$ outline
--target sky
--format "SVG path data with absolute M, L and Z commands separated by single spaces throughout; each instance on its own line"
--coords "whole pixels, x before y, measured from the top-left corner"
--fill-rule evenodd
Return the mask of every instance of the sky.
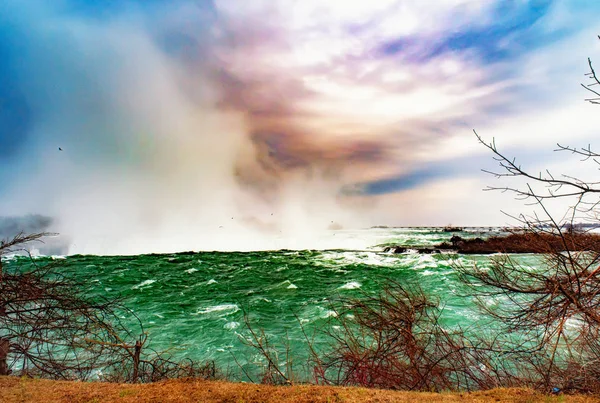
M 375 1 L 205 0 L 59 0 L 53 1 L 5 0 L 0 3 L 0 217 L 52 217 L 51 229 L 69 240 L 69 253 L 132 253 L 186 250 L 239 250 L 312 246 L 317 236 L 333 224 L 351 229 L 371 226 L 506 225 L 511 221 L 502 211 L 515 215 L 525 207 L 511 195 L 481 190 L 499 182 L 481 171 L 496 166 L 489 151 L 477 142 L 473 130 L 530 169 L 588 175 L 590 167 L 567 155 L 552 153 L 558 142 L 579 146 L 597 143 L 600 113 L 584 100 L 588 57 L 600 61 L 600 2 L 579 0 L 381 0 Z

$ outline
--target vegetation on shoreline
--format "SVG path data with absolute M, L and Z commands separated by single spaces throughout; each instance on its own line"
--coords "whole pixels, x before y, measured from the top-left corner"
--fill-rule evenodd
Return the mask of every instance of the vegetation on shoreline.
M 59 272 L 60 261 L 40 265 L 29 255 L 29 265 L 4 267 L 0 259 L 0 375 L 13 375 L 37 377 L 59 380 L 101 380 L 117 382 L 150 382 L 181 377 L 197 377 L 214 379 L 219 376 L 213 363 L 199 363 L 191 360 L 173 361 L 167 353 L 155 351 L 146 347 L 147 337 L 143 325 L 136 315 L 118 299 L 108 299 L 101 296 L 92 299 L 89 285 Z M 19 234 L 10 239 L 0 241 L 0 257 L 10 252 L 25 252 L 26 245 L 33 242 L 41 242 L 46 233 L 27 235 Z M 133 328 L 125 326 L 121 319 L 125 317 L 133 318 L 139 324 Z
M 118 382 L 152 382 L 175 378 L 195 378 L 191 383 L 175 382 L 146 386 L 147 390 L 166 390 L 210 400 L 237 398 L 242 395 L 251 401 L 274 399 L 280 393 L 279 400 L 312 401 L 333 398 L 338 401 L 362 401 L 356 396 L 364 389 L 355 389 L 346 397 L 340 397 L 340 389 L 297 386 L 300 381 L 329 386 L 356 386 L 429 392 L 498 390 L 504 387 L 526 387 L 506 392 L 512 402 L 522 394 L 529 400 L 539 397 L 533 390 L 542 393 L 600 394 L 600 235 L 574 231 L 575 223 L 584 220 L 597 224 L 599 184 L 565 176 L 558 178 L 551 174 L 531 174 L 498 150 L 494 142 L 486 143 L 477 135 L 478 140 L 493 153 L 501 168 L 494 176 L 527 179 L 525 187 L 499 187 L 489 189 L 508 191 L 533 202 L 539 211 L 532 216 L 515 217 L 522 227 L 506 237 L 466 240 L 454 235 L 449 243 L 430 250 L 450 248 L 464 254 L 479 253 L 537 253 L 544 257 L 544 263 L 535 268 L 523 266 L 507 255 L 493 256 L 489 267 L 455 267 L 460 277 L 478 299 L 481 311 L 492 320 L 493 326 L 478 329 L 446 328 L 440 320 L 442 307 L 437 299 L 427 295 L 415 284 L 392 284 L 378 295 L 332 301 L 332 328 L 323 330 L 332 340 L 328 350 L 316 351 L 305 334 L 311 357 L 309 377 L 298 377 L 294 374 L 289 349 L 273 346 L 263 332 L 255 330 L 247 323 L 252 338 L 246 342 L 263 358 L 261 384 L 293 386 L 285 389 L 201 382 L 197 379 L 214 379 L 220 372 L 210 363 L 171 361 L 167 355 L 145 348 L 146 336 L 142 324 L 136 329 L 125 328 L 120 321 L 122 315 L 135 315 L 116 300 L 87 297 L 85 284 L 78 283 L 53 271 L 54 265 L 39 266 L 32 260 L 31 268 L 3 270 L 0 261 L 0 375 L 8 374 L 64 380 L 100 380 Z M 89 383 L 75 391 L 68 384 L 56 383 L 55 387 L 67 385 L 62 398 L 86 400 L 81 390 L 89 390 L 93 399 L 106 396 L 94 392 L 94 387 L 109 392 L 115 385 Z M 45 381 L 28 381 L 1 377 L 7 401 L 19 399 L 18 393 L 31 385 L 46 385 Z M 0 256 L 41 238 L 44 234 L 22 235 L 0 242 Z M 547 204 L 563 198 L 575 198 L 567 215 L 558 220 L 551 214 Z M 599 164 L 600 155 L 589 148 L 577 149 L 558 145 L 559 149 Z M 144 389 L 138 386 L 119 390 L 119 399 L 138 394 Z M 379 394 L 385 402 L 394 392 L 365 391 L 369 399 Z M 590 62 L 590 76 L 596 85 L 600 84 Z M 311 397 L 314 390 L 320 390 L 318 400 Z M 229 391 L 219 396 L 222 384 Z M 434 394 L 433 401 L 444 396 Z

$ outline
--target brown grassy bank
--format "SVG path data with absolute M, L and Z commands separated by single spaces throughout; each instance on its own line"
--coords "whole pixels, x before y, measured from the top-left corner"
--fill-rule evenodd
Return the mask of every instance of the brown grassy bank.
M 528 389 L 498 389 L 469 393 L 439 393 L 407 392 L 360 388 L 301 385 L 297 386 L 273 386 L 216 381 L 186 380 L 176 380 L 146 384 L 128 384 L 56 381 L 11 377 L 0 377 L 0 401 L 4 403 L 23 402 L 62 402 L 85 403 L 116 402 L 233 402 L 239 403 L 264 402 L 293 402 L 297 403 L 320 402 L 345 402 L 349 403 L 360 402 L 518 402 L 600 402 L 600 398 L 583 395 L 574 395 L 546 396 Z

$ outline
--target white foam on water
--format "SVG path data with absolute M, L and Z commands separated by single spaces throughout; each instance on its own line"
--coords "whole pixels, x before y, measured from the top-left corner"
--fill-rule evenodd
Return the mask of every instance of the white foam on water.
M 338 287 L 338 289 L 342 289 L 347 290 L 357 289 L 361 287 L 362 285 L 361 283 L 354 281 L 352 281 L 347 283 L 342 286 Z
M 296 289 L 298 288 L 295 284 L 291 283 L 287 288 L 288 289 Z
M 191 274 L 198 271 L 198 269 L 192 268 L 185 270 L 186 273 Z
M 231 321 L 233 322 L 229 322 L 224 325 L 224 329 L 232 330 L 237 328 L 241 325 L 240 324 L 239 322 Z
M 267 288 L 268 290 L 280 288 L 284 287 L 287 289 L 292 289 L 297 288 L 290 280 L 286 280 L 282 282 Z
M 237 304 L 223 304 L 219 305 L 211 306 L 205 308 L 198 311 L 197 310 L 197 314 L 206 314 L 215 312 L 232 311 L 231 313 L 233 313 L 239 311 L 239 308 Z
M 219 283 L 216 281 L 217 280 L 211 279 L 205 284 L 209 285 Z
M 435 269 L 439 268 L 441 262 L 435 259 L 432 255 L 411 254 L 409 255 L 404 255 L 403 259 L 400 263 L 399 267 L 403 269 L 419 270 L 426 269 Z
M 223 347 L 214 348 L 214 349 L 215 351 L 220 352 L 225 352 L 234 348 L 234 346 L 230 344 L 226 345 L 221 346 Z M 234 334 L 238 337 L 240 337 L 239 333 L 235 331 L 234 330 Z M 209 347 L 207 351 L 210 351 L 214 347 Z
M 71 244 L 67 254 L 130 255 L 153 252 L 172 253 L 186 250 L 225 251 L 259 251 L 287 249 L 296 251 L 309 249 L 326 251 L 335 250 L 362 251 L 381 251 L 385 245 L 411 245 L 428 246 L 435 245 L 450 238 L 450 234 L 431 228 L 379 228 L 315 231 L 311 230 L 302 237 L 298 238 L 298 233 L 294 231 L 284 234 L 277 235 L 269 233 L 257 232 L 249 228 L 235 226 L 225 232 L 220 231 L 205 242 L 198 244 L 194 241 L 190 244 L 186 237 L 183 242 L 178 237 L 157 239 L 150 242 L 141 242 L 137 235 L 129 241 L 116 244 L 105 239 L 90 239 L 82 243 L 78 242 Z M 465 232 L 475 232 L 479 233 L 484 229 L 486 234 L 499 233 L 497 229 L 489 233 L 488 229 L 476 228 L 474 229 L 465 229 Z M 41 255 L 40 251 L 34 248 L 30 251 L 33 256 Z M 170 262 L 177 258 L 169 257 Z
M 267 303 L 272 303 L 272 300 L 269 299 L 265 297 L 260 297 L 258 298 L 257 299 L 257 300 L 266 302 Z
M 567 329 L 567 331 L 574 331 L 582 329 L 585 324 L 583 320 L 575 318 L 568 318 L 565 322 L 565 326 Z
M 132 289 L 139 289 L 143 287 L 147 286 L 156 282 L 158 280 L 152 279 L 148 279 L 150 280 L 145 280 L 137 285 L 132 287 Z
M 338 267 L 342 265 L 364 264 L 364 265 L 384 267 L 393 267 L 398 265 L 399 257 L 396 255 L 385 254 L 378 252 L 367 252 L 363 251 L 359 252 L 349 251 L 344 252 L 323 252 L 317 262 L 317 265 L 329 267 Z
M 437 269 L 439 265 L 437 261 L 430 256 L 428 255 L 422 255 L 419 262 L 412 268 L 416 270 L 425 269 Z

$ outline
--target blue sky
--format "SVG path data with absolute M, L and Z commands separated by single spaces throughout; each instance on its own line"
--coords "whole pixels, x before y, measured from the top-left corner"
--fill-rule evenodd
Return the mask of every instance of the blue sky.
M 501 209 L 520 209 L 509 197 L 487 196 L 479 191 L 491 180 L 479 171 L 494 164 L 472 134 L 472 128 L 536 170 L 547 166 L 559 170 L 579 169 L 550 153 L 557 141 L 586 145 L 597 138 L 598 119 L 578 84 L 585 80 L 587 57 L 600 59 L 599 2 L 535 0 L 493 1 L 448 0 L 432 1 L 384 0 L 378 2 L 318 1 L 105 1 L 64 0 L 53 2 L 8 0 L 0 6 L 0 215 L 46 214 L 56 218 L 60 231 L 79 238 L 107 237 L 114 232 L 141 234 L 148 230 L 175 243 L 173 232 L 210 234 L 228 216 L 241 218 L 236 234 L 273 228 L 322 227 L 334 220 L 348 226 L 385 225 L 505 224 Z M 148 241 L 139 234 L 139 245 Z

